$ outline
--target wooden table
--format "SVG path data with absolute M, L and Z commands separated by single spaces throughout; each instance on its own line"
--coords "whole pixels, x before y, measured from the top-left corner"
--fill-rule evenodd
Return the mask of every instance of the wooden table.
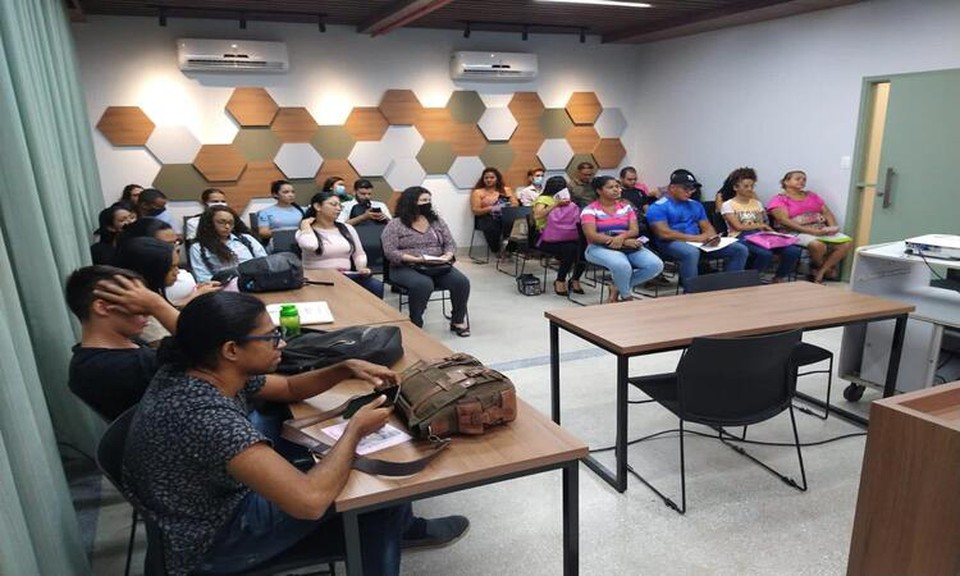
M 913 309 L 912 305 L 807 282 L 794 282 L 687 295 L 680 297 L 643 300 L 598 306 L 570 308 L 544 312 L 550 323 L 551 383 L 552 421 L 560 424 L 560 367 L 559 332 L 561 328 L 615 355 L 617 359 L 615 473 L 589 455 L 584 463 L 621 493 L 626 490 L 628 469 L 627 452 L 628 362 L 631 357 L 685 348 L 697 337 L 731 337 L 766 334 L 793 329 L 809 330 L 841 326 L 853 323 L 895 319 L 896 323 L 887 373 L 884 395 L 889 397 L 894 391 L 907 316 Z M 831 410 L 846 418 L 866 424 L 862 417 L 831 406 Z
M 307 280 L 319 282 L 332 282 L 333 286 L 308 284 L 298 290 L 262 293 L 256 295 L 266 304 L 281 304 L 314 301 L 327 301 L 334 319 L 334 323 L 317 325 L 314 327 L 325 330 L 334 330 L 351 326 L 376 324 L 386 322 L 402 321 L 408 318 L 397 310 L 367 291 L 361 286 L 335 270 L 305 270 Z

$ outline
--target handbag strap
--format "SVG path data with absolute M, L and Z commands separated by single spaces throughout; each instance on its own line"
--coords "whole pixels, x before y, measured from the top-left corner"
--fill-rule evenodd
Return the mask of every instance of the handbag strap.
M 334 446 L 307 434 L 303 430 L 318 423 L 337 417 L 345 413 L 353 402 L 363 399 L 365 395 L 353 397 L 331 410 L 305 417 L 287 420 L 283 423 L 281 437 L 286 440 L 310 450 L 313 454 L 322 459 Z M 352 464 L 353 468 L 370 474 L 386 476 L 407 476 L 420 472 L 449 445 L 450 439 L 441 439 L 434 436 L 430 438 L 432 444 L 430 452 L 421 458 L 404 462 L 389 461 L 359 456 L 355 456 Z

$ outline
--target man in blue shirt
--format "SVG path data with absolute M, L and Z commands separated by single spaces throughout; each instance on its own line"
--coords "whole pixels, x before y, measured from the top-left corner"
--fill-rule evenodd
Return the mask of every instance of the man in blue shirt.
M 691 200 L 691 195 L 702 187 L 693 174 L 683 169 L 677 169 L 671 175 L 668 194 L 649 207 L 646 220 L 657 239 L 657 247 L 663 255 L 676 261 L 679 267 L 680 282 L 686 291 L 689 281 L 698 275 L 699 259 L 703 251 L 687 242 L 705 242 L 718 234 L 709 221 L 705 210 L 700 202 Z M 724 258 L 724 271 L 734 271 L 743 270 L 749 253 L 746 247 L 741 243 L 733 243 L 719 250 L 710 252 L 710 257 Z

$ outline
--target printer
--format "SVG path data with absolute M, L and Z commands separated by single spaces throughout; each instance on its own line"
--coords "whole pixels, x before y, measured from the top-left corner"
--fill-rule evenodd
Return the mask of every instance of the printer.
M 936 234 L 928 234 L 926 235 L 905 239 L 905 252 L 909 254 L 913 254 L 927 258 L 931 258 L 953 260 L 960 260 L 960 235 Z

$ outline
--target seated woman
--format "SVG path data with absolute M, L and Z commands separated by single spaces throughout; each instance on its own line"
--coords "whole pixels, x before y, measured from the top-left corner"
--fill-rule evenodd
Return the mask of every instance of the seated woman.
M 518 201 L 510 188 L 504 185 L 502 174 L 496 168 L 486 167 L 479 178 L 471 195 L 471 210 L 475 217 L 475 228 L 481 230 L 492 254 L 497 258 L 500 254 L 503 231 L 500 216 L 501 211 L 504 206 L 519 206 Z
M 607 176 L 593 178 L 592 185 L 598 199 L 587 205 L 581 213 L 581 223 L 587 246 L 585 254 L 587 261 L 608 269 L 613 277 L 613 281 L 608 302 L 631 300 L 632 288 L 657 277 L 663 269 L 663 261 L 650 250 L 643 247 L 643 243 L 638 239 L 639 229 L 636 212 L 629 203 L 620 199 L 621 186 L 615 178 Z
M 332 176 L 327 178 L 326 178 L 322 186 L 321 191 L 328 192 L 332 192 L 341 199 L 341 202 L 351 201 L 352 197 L 347 190 L 346 183 L 342 177 L 338 176 Z
M 809 251 L 812 267 L 809 279 L 821 284 L 825 278 L 834 280 L 839 276 L 836 267 L 850 251 L 853 247 L 850 238 L 844 235 L 838 235 L 839 230 L 835 217 L 820 196 L 811 191 L 805 190 L 807 176 L 803 171 L 793 170 L 786 173 L 781 180 L 782 191 L 770 201 L 768 208 L 775 221 L 775 227 L 780 231 L 794 234 L 798 239 L 798 245 L 805 247 Z
M 389 267 L 389 274 L 393 282 L 408 289 L 410 316 L 413 324 L 423 327 L 423 313 L 433 290 L 449 290 L 452 304 L 452 312 L 450 330 L 462 337 L 470 336 L 469 326 L 466 321 L 467 306 L 470 290 L 470 280 L 452 265 L 456 249 L 456 245 L 448 227 L 432 208 L 430 192 L 421 186 L 406 188 L 399 198 L 393 219 L 385 226 L 382 237 L 383 251 Z
M 723 202 L 720 212 L 725 220 L 731 237 L 735 237 L 747 246 L 752 258 L 749 268 L 761 271 L 765 270 L 776 253 L 780 259 L 773 279 L 774 283 L 786 281 L 789 275 L 795 270 L 802 252 L 799 246 L 793 245 L 772 249 L 765 248 L 747 239 L 758 232 L 774 230 L 767 224 L 766 213 L 762 204 L 756 197 L 754 189 L 757 174 L 752 168 L 744 167 L 735 170 L 728 176 L 727 180 L 735 196 Z
M 342 522 L 331 506 L 349 477 L 358 441 L 382 428 L 391 413 L 381 397 L 359 409 L 348 421 L 345 432 L 323 459 L 303 472 L 278 453 L 279 428 L 264 422 L 251 406 L 252 400 L 288 404 L 321 394 L 348 377 L 379 385 L 396 383 L 397 375 L 389 369 L 358 360 L 348 360 L 330 367 L 292 376 L 267 375 L 278 367 L 284 342 L 259 299 L 248 294 L 219 292 L 198 297 L 179 314 L 176 336 L 164 342 L 159 354 L 161 367 L 143 397 L 131 423 L 123 457 L 124 476 L 130 491 L 160 529 L 166 574 L 208 573 L 227 574 L 246 572 L 302 543 L 321 557 L 343 553 Z M 468 528 L 470 522 L 461 515 L 429 520 L 414 517 L 409 503 L 360 514 L 359 524 L 364 574 L 390 576 L 399 575 L 401 546 L 450 544 Z
M 270 240 L 274 231 L 284 229 L 298 229 L 303 218 L 303 211 L 296 203 L 296 193 L 292 184 L 286 180 L 277 180 L 271 183 L 271 194 L 277 203 L 261 210 L 257 213 L 258 234 L 262 240 Z
M 372 276 L 372 271 L 367 266 L 367 256 L 361 244 L 359 236 L 353 226 L 337 221 L 342 208 L 340 198 L 332 192 L 320 192 L 314 195 L 296 234 L 296 240 L 301 250 L 304 269 L 336 269 L 349 277 L 379 298 L 383 298 L 383 284 Z
M 579 221 L 579 209 L 573 204 L 563 176 L 553 176 L 547 180 L 542 192 L 533 205 L 533 213 L 539 237 L 536 248 L 557 258 L 559 262 L 554 288 L 555 293 L 559 295 L 567 295 L 569 289 L 582 294 L 579 281 L 584 268 L 580 236 L 576 226 Z M 568 285 L 566 276 L 572 272 Z
M 226 206 L 215 206 L 202 213 L 198 226 L 196 240 L 190 247 L 190 260 L 193 273 L 198 282 L 210 281 L 216 273 L 234 268 L 239 264 L 256 257 L 263 257 L 267 255 L 263 246 L 249 234 L 247 228 L 232 209 Z
M 108 265 L 112 264 L 116 254 L 117 240 L 119 234 L 124 227 L 136 220 L 136 213 L 129 209 L 124 204 L 116 203 L 99 212 L 98 219 L 99 228 L 93 232 L 99 237 L 98 241 L 90 246 L 91 259 L 95 265 Z
M 201 193 L 200 199 L 204 210 L 213 206 L 222 205 L 227 205 L 227 196 L 220 188 L 206 188 Z M 186 219 L 184 223 L 184 238 L 190 242 L 196 237 L 196 232 L 200 217 L 200 213 Z

